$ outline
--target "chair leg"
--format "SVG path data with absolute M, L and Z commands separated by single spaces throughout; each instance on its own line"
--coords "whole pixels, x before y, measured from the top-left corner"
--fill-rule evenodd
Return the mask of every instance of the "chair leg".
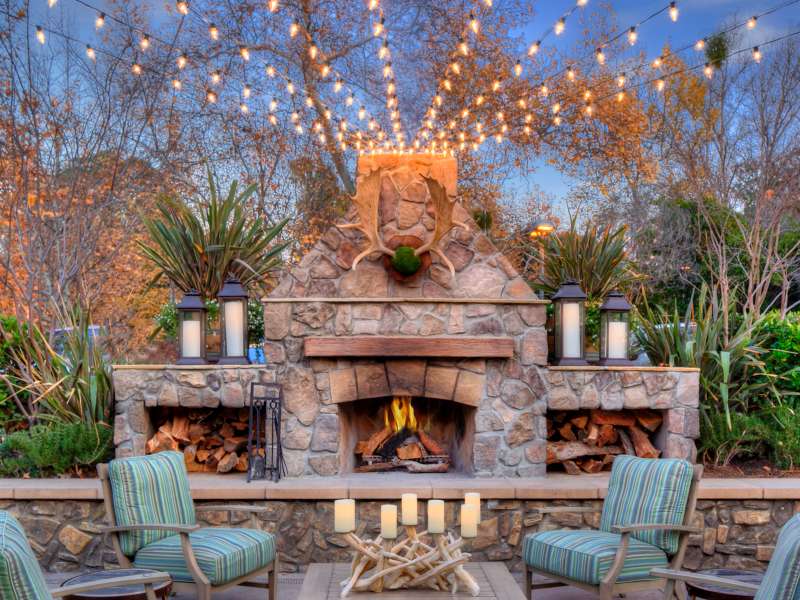
M 529 569 L 527 563 L 523 562 L 523 572 L 524 586 L 525 596 L 526 600 L 531 600 L 532 596 L 532 575 Z
M 613 584 L 601 583 L 599 589 L 599 597 L 598 595 L 599 600 L 612 600 L 613 596 Z
M 278 582 L 279 564 L 277 555 L 274 559 L 272 569 L 269 575 L 269 582 L 268 595 L 267 593 L 268 600 L 277 600 L 278 596 Z
M 197 585 L 197 596 L 198 600 L 211 600 L 211 585 Z

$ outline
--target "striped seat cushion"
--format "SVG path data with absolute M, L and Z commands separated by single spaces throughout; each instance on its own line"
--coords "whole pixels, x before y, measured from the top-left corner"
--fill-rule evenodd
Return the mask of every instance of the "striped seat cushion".
M 558 530 L 530 534 L 524 539 L 523 556 L 527 565 L 536 570 L 592 585 L 598 585 L 611 567 L 620 544 L 621 535 L 599 531 L 574 530 Z M 653 568 L 666 567 L 668 563 L 667 556 L 661 549 L 636 539 L 631 538 L 623 568 L 616 582 L 626 582 L 652 579 L 648 572 Z
M 109 465 L 109 476 L 112 489 L 112 499 L 117 525 L 165 524 L 180 525 L 192 525 L 196 523 L 194 506 L 191 497 L 183 455 L 176 452 L 162 452 L 147 456 L 113 460 Z M 123 553 L 127 556 L 134 556 L 139 549 L 158 540 L 174 534 L 168 531 L 150 531 L 146 530 L 120 534 L 119 538 Z
M 800 514 L 797 514 L 786 523 L 781 530 L 775 549 L 761 585 L 755 596 L 755 600 L 800 600 Z
M 693 475 L 693 467 L 688 461 L 677 459 L 644 459 L 625 455 L 617 457 L 614 461 L 609 484 L 609 491 L 603 507 L 600 530 L 610 532 L 613 526 L 637 524 L 683 524 Z M 675 532 L 660 531 L 635 532 L 631 536 L 660 548 L 670 555 L 678 551 L 679 534 Z
M 221 585 L 266 566 L 275 559 L 275 540 L 272 534 L 260 530 L 232 528 L 206 528 L 190 534 L 190 542 L 200 568 L 214 586 Z M 169 573 L 175 581 L 192 582 L 193 580 L 185 562 L 179 535 L 172 535 L 147 545 L 137 552 L 134 561 L 136 567 L 154 569 Z
M 0 511 L 0 600 L 40 600 L 51 599 L 36 557 L 31 548 L 23 529 L 17 520 L 6 511 Z

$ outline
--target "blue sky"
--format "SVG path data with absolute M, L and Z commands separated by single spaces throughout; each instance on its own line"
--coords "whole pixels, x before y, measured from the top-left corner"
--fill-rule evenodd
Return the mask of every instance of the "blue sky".
M 666 14 L 659 15 L 638 29 L 637 49 L 644 49 L 649 57 L 655 57 L 667 42 L 671 47 L 681 47 L 718 30 L 733 22 L 742 22 L 754 14 L 758 14 L 787 2 L 787 0 L 758 1 L 748 0 L 678 0 L 679 16 L 677 23 L 673 23 Z M 541 161 L 536 167 L 536 172 L 525 178 L 521 178 L 514 186 L 514 195 L 522 199 L 528 196 L 535 185 L 556 200 L 563 200 L 569 193 L 574 181 L 563 175 L 555 168 Z M 800 28 L 800 2 L 759 19 L 756 29 L 745 33 L 748 44 L 757 45 L 762 42 Z M 616 20 L 622 30 L 668 4 L 666 0 L 614 0 L 605 4 L 611 6 Z M 573 5 L 573 0 L 548 0 L 536 2 L 534 6 L 538 13 L 532 23 L 526 28 L 525 38 L 535 39 Z M 545 44 L 555 48 L 569 49 L 577 42 L 581 29 L 577 23 L 568 21 L 564 34 L 558 37 L 550 36 Z M 599 4 L 598 0 L 590 0 L 588 8 Z M 577 13 L 571 20 L 576 21 Z

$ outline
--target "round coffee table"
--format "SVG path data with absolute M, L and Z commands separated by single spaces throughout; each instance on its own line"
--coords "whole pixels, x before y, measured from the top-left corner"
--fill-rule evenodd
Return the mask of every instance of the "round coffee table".
M 66 596 L 67 600 L 146 600 L 144 585 L 140 584 L 133 584 L 83 592 Z M 139 575 L 152 575 L 160 572 L 153 570 L 132 568 L 130 569 L 117 569 L 85 573 L 69 579 L 62 583 L 62 587 L 70 585 L 92 583 L 114 578 Z M 168 598 L 172 587 L 171 579 L 163 582 L 153 584 L 153 589 L 157 597 L 164 599 Z
M 752 599 L 756 592 L 739 591 L 712 584 L 685 583 L 686 584 L 688 593 L 691 599 L 716 600 L 733 600 Z M 757 585 L 761 583 L 763 576 L 763 572 L 733 569 L 718 568 L 698 571 L 697 574 L 702 575 L 707 575 L 735 580 L 735 581 Z

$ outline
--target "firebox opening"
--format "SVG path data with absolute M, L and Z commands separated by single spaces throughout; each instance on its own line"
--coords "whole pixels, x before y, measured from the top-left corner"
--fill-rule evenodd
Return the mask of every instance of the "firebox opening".
M 375 472 L 397 470 L 427 473 L 458 472 L 466 475 L 472 473 L 472 439 L 474 435 L 474 408 L 454 402 L 427 398 L 400 395 L 376 399 L 362 400 L 340 404 L 341 442 L 341 472 Z

